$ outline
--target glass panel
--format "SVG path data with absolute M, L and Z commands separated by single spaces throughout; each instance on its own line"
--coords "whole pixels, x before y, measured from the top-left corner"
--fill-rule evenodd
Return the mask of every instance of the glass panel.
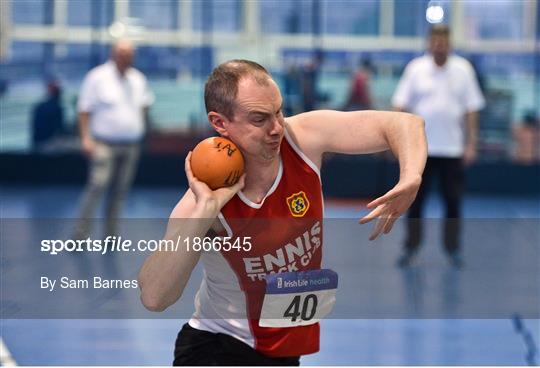
M 323 28 L 323 33 L 334 34 L 374 35 L 378 34 L 379 26 L 379 14 L 380 2 L 375 0 L 365 0 L 361 1 L 347 0 L 334 0 L 332 1 L 326 0 L 322 2 L 321 12 Z
M 394 2 L 394 34 L 397 36 L 416 36 L 423 37 L 426 35 L 430 25 L 426 20 L 426 10 L 429 5 L 436 5 L 441 6 L 444 12 L 443 23 L 450 24 L 451 20 L 451 7 L 450 1 L 446 0 L 440 1 L 418 0 L 400 0 Z
M 241 30 L 242 26 L 242 15 L 243 9 L 241 0 L 201 0 L 192 2 L 192 17 L 193 29 L 206 31 L 211 30 L 218 31 L 233 32 Z
M 114 0 L 94 0 L 90 1 L 82 0 L 69 0 L 67 3 L 67 21 L 68 25 L 81 26 L 109 26 L 112 22 L 114 18 Z
M 39 63 L 42 59 L 44 52 L 45 46 L 45 42 L 32 42 L 16 41 L 11 43 L 11 47 L 10 62 L 22 62 L 26 61 L 35 63 Z
M 397 36 L 423 36 L 426 32 L 428 24 L 425 20 L 426 8 L 429 0 L 403 0 L 394 2 L 394 34 Z
M 271 33 L 287 33 L 291 34 L 302 33 L 309 33 L 313 31 L 313 1 L 309 0 L 293 1 L 295 0 L 285 0 L 279 1 L 265 0 L 260 2 L 260 14 L 261 28 L 262 32 Z
M 89 1 L 67 1 L 67 21 L 68 25 L 81 26 L 89 26 L 93 23 L 91 22 L 92 18 L 92 3 Z
M 478 1 L 468 0 L 463 2 L 464 26 L 464 33 L 467 38 L 480 39 L 519 39 L 523 38 L 523 7 L 525 3 L 521 1 L 508 0 L 492 1 Z
M 47 0 L 20 0 L 11 2 L 12 20 L 13 24 L 23 24 L 38 25 L 46 23 L 46 6 L 49 1 Z
M 135 1 L 130 1 L 129 8 L 130 16 L 139 19 L 141 25 L 151 29 L 177 29 L 178 4 L 178 0 L 137 0 Z

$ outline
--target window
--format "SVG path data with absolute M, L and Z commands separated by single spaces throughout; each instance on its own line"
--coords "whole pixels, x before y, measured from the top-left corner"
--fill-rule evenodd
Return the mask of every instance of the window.
M 90 1 L 67 1 L 67 21 L 68 25 L 79 26 L 95 26 L 99 27 L 108 26 L 112 23 L 114 16 L 114 0 L 94 0 Z
M 132 0 L 129 4 L 129 11 L 130 17 L 138 18 L 140 22 L 140 25 L 144 26 L 150 29 L 167 29 L 169 30 L 178 28 L 178 17 L 179 5 L 177 0 L 138 0 L 134 1 Z
M 241 0 L 200 0 L 192 2 L 192 22 L 194 30 L 203 31 L 218 31 L 233 32 L 240 31 L 242 27 L 242 13 L 243 9 Z
M 394 36 L 423 37 L 427 35 L 430 25 L 426 20 L 426 10 L 429 4 L 439 5 L 443 8 L 444 14 L 443 23 L 450 24 L 451 14 L 451 9 L 450 2 L 447 0 L 440 1 L 418 0 L 396 0 L 394 3 Z
M 536 37 L 537 43 L 539 38 L 540 40 L 540 6 L 537 5 L 536 23 Z
M 361 1 L 351 0 L 323 0 L 321 6 L 322 27 L 323 33 L 330 34 L 367 35 L 377 35 L 379 32 L 379 14 L 380 2 L 375 0 L 365 0 Z
M 425 19 L 425 15 L 428 2 L 427 0 L 419 1 L 415 0 L 394 1 L 394 34 L 397 36 L 423 36 L 427 33 L 428 25 Z
M 12 20 L 13 24 L 30 25 L 41 25 L 51 23 L 52 8 L 53 4 L 51 0 L 19 0 L 11 2 Z
M 91 26 L 91 2 L 79 1 L 68 1 L 67 4 L 67 24 L 77 26 Z
M 44 54 L 45 50 L 45 42 L 35 42 L 17 41 L 13 41 L 11 47 L 10 62 L 23 62 L 38 63 L 43 61 Z
M 464 26 L 464 36 L 468 38 L 479 39 L 520 39 L 524 37 L 523 30 L 523 7 L 527 5 L 527 2 L 510 0 L 488 1 L 478 1 L 468 0 L 462 2 L 464 18 L 463 20 Z
M 90 60 L 93 51 L 94 51 L 91 43 L 70 43 L 65 45 L 65 53 L 64 58 L 70 60 Z M 94 49 L 96 48 L 98 47 L 94 47 Z
M 260 17 L 261 31 L 265 33 L 285 33 L 289 34 L 306 33 L 311 33 L 313 30 L 313 13 L 314 3 L 310 0 L 301 0 L 297 1 L 291 0 L 283 0 L 279 1 L 269 0 L 264 0 L 260 2 Z

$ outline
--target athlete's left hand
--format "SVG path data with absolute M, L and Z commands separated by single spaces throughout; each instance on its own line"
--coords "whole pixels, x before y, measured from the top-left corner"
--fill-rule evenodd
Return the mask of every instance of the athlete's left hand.
M 367 209 L 374 209 L 367 215 L 358 221 L 361 225 L 378 218 L 377 222 L 370 236 L 369 240 L 375 240 L 381 233 L 388 234 L 391 230 L 395 222 L 412 204 L 418 192 L 421 182 L 421 176 L 417 176 L 404 178 L 399 181 L 395 187 L 382 196 L 374 200 L 367 205 Z

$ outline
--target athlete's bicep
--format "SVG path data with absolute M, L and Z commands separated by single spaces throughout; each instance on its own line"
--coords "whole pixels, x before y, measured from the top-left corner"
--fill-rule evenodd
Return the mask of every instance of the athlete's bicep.
M 322 153 L 329 152 L 352 154 L 372 153 L 387 149 L 388 145 L 385 135 L 385 125 L 395 118 L 392 112 L 369 111 L 360 111 L 346 112 L 327 110 L 319 110 L 297 115 L 289 119 L 291 128 L 295 133 L 300 145 L 305 152 L 317 157 L 322 157 Z
M 322 156 L 324 152 L 318 143 L 315 136 L 307 129 L 305 127 L 302 115 L 305 114 L 301 114 L 287 119 L 286 122 L 285 129 L 287 129 L 288 134 L 292 141 L 317 167 L 320 171 L 322 164 Z

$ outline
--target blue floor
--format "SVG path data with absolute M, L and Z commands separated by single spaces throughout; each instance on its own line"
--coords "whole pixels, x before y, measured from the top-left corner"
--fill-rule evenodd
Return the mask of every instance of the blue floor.
M 405 318 L 391 313 L 386 317 L 372 318 L 351 308 L 355 300 L 347 295 L 338 296 L 335 317 L 322 322 L 321 352 L 301 358 L 303 365 L 525 365 L 538 362 L 540 324 L 537 316 L 524 316 L 522 331 L 516 329 L 516 319 L 502 307 L 500 314 L 496 309 L 482 316 L 474 309 L 456 319 L 440 318 L 438 306 L 430 319 Z M 523 241 L 538 240 L 536 231 L 514 234 L 508 224 L 521 219 L 536 221 L 540 218 L 540 198 L 511 197 L 467 196 L 464 205 L 467 238 L 464 242 L 466 267 L 461 271 L 451 270 L 441 250 L 439 226 L 429 226 L 418 265 L 406 273 L 393 267 L 403 236 L 403 226 L 399 223 L 391 234 L 371 244 L 365 241 L 371 225 L 361 228 L 358 234 L 344 234 L 344 242 L 328 241 L 325 246 L 325 262 L 340 274 L 344 291 L 349 287 L 346 277 L 366 277 L 362 269 L 383 276 L 375 281 L 394 285 L 392 291 L 398 293 L 413 289 L 441 298 L 443 304 L 456 295 L 451 285 L 471 277 L 481 277 L 478 266 L 479 259 L 504 258 L 510 267 L 518 262 L 532 278 L 538 279 L 537 267 L 540 259 L 533 259 L 523 263 L 523 259 L 512 260 L 505 255 L 530 251 L 510 242 L 504 249 L 492 248 L 493 253 L 482 253 L 482 242 L 497 244 L 499 240 Z M 185 319 L 2 319 L 1 336 L 14 361 L 20 365 L 167 365 L 171 364 L 174 339 Z M 1 218 L 74 218 L 77 213 L 77 204 L 81 187 L 1 187 Z M 131 194 L 125 208 L 125 216 L 131 218 L 166 218 L 185 190 L 136 188 Z M 327 218 L 357 219 L 367 212 L 357 204 L 328 201 L 325 209 Z M 438 224 L 443 207 L 437 197 L 430 197 L 426 209 L 427 220 Z M 369 290 L 375 309 L 384 309 L 384 290 Z M 184 302 L 189 308 L 192 303 L 188 298 L 198 285 L 198 280 L 191 280 Z M 513 286 L 512 297 L 531 296 L 530 290 Z M 510 281 L 517 279 L 511 268 L 499 267 L 500 272 Z M 327 226 L 349 226 L 345 220 L 327 220 Z M 420 306 L 430 311 L 432 299 L 425 299 Z M 370 286 L 362 280 L 352 280 L 362 287 Z M 532 299 L 533 309 L 538 309 L 538 299 Z M 539 244 L 531 244 L 535 255 Z M 345 251 L 349 259 L 339 258 Z M 497 284 L 502 292 L 507 285 Z M 501 266 L 495 259 L 493 266 Z

